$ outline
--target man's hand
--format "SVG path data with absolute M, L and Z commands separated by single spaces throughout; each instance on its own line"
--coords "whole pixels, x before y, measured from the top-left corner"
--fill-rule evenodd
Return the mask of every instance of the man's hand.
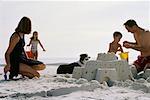
M 133 46 L 134 45 L 128 42 L 129 41 L 124 41 L 123 44 L 124 47 L 127 48 L 132 48 Z

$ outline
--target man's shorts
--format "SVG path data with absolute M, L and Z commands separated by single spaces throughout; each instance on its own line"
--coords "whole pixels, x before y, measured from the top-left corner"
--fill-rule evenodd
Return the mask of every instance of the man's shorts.
M 150 63 L 150 56 L 145 57 L 139 56 L 138 55 L 138 59 L 135 61 L 134 62 L 135 67 L 136 65 L 137 72 L 143 71 L 146 65 L 146 64 Z

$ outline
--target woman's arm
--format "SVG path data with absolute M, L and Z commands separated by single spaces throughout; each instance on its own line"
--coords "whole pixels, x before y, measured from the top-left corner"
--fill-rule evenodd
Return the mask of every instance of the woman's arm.
M 19 36 L 16 34 L 14 34 L 10 39 L 9 45 L 6 52 L 5 53 L 5 58 L 6 64 L 5 68 L 7 71 L 10 67 L 10 55 L 16 45 L 19 41 Z
M 23 50 L 24 55 L 27 59 L 28 57 L 25 50 Z

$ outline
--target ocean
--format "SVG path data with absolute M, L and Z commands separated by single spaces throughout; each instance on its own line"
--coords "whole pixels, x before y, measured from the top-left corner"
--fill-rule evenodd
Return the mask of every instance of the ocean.
M 44 64 L 49 65 L 58 65 L 62 64 L 75 62 L 78 61 L 78 58 L 39 58 L 39 61 L 42 61 Z M 5 59 L 4 58 L 0 58 L 0 66 L 4 66 L 6 63 L 5 64 Z
M 79 58 L 60 58 L 62 57 L 58 58 L 59 57 L 55 58 L 39 58 L 39 61 L 42 61 L 44 64 L 49 65 L 57 65 L 70 63 L 75 62 L 79 60 Z M 4 58 L 0 58 L 0 66 L 3 66 L 7 63 L 5 63 L 5 59 Z M 133 59 L 129 59 L 129 64 L 132 64 L 134 60 Z M 96 60 L 96 58 L 92 58 L 89 60 Z

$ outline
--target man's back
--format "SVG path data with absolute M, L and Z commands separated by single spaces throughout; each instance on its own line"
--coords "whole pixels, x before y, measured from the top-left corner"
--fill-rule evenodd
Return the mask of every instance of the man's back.
M 142 55 L 145 56 L 150 56 L 150 32 L 148 31 L 144 31 L 146 32 L 141 33 L 141 40 L 140 38 L 141 45 L 144 49 L 145 50 L 141 51 Z

